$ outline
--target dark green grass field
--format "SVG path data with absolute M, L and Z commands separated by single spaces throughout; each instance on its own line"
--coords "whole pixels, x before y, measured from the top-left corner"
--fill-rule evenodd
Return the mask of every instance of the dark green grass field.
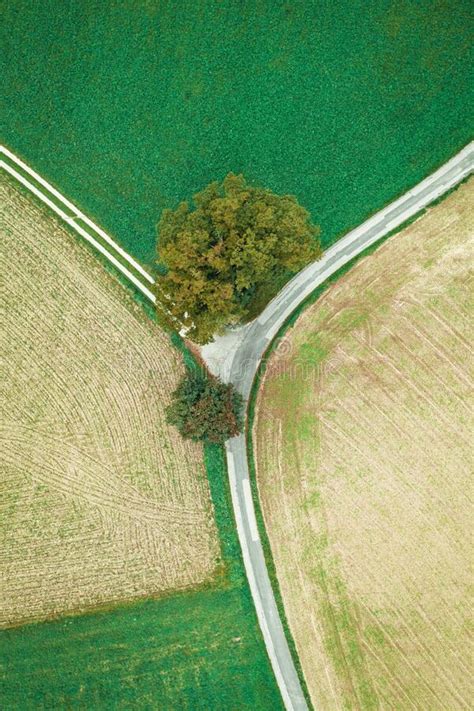
M 231 589 L 223 591 L 203 591 L 95 615 L 71 618 L 26 628 L 19 632 L 3 633 L 6 656 L 10 657 L 2 703 L 3 709 L 56 709 L 140 709 L 179 710 L 282 709 L 269 669 L 262 662 L 262 649 L 249 630 L 246 617 L 254 618 L 251 603 L 241 591 Z
M 154 255 L 155 225 L 162 209 L 190 196 L 212 179 L 220 179 L 230 170 L 243 173 L 251 180 L 278 191 L 294 193 L 322 227 L 324 246 L 428 174 L 470 140 L 473 102 L 469 90 L 470 2 L 466 0 L 346 0 L 246 1 L 182 0 L 175 2 L 144 0 L 83 0 L 73 3 L 56 0 L 8 0 L 3 5 L 3 66 L 1 73 L 6 97 L 0 114 L 2 139 L 106 228 L 136 257 L 149 264 Z

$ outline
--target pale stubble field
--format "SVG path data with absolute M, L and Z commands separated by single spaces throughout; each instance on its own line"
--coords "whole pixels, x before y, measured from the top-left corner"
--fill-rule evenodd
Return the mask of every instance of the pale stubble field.
M 201 446 L 185 442 L 166 424 L 164 410 L 183 371 L 181 355 L 170 345 L 169 337 L 149 320 L 129 295 L 59 223 L 19 192 L 8 180 L 1 183 L 2 217 L 2 258 L 6 299 L 3 333 L 4 391 L 2 397 L 2 440 L 3 462 L 0 503 L 1 626 L 7 626 L 192 586 L 212 577 L 220 556 Z
M 474 217 L 472 180 L 355 266 L 302 314 L 270 360 L 258 398 L 253 437 L 259 491 L 284 605 L 314 705 L 323 711 L 343 709 L 415 709 L 437 711 L 468 709 L 472 699 L 469 614 L 472 466 L 471 442 L 473 429 L 472 280 Z

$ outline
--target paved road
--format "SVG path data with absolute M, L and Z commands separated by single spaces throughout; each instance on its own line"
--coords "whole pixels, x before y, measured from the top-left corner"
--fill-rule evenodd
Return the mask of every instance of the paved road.
M 474 170 L 474 141 L 437 171 L 340 240 L 324 254 L 320 260 L 311 264 L 286 285 L 258 318 L 247 326 L 232 331 L 202 349 L 203 355 L 210 369 L 226 381 L 234 383 L 247 401 L 256 372 L 265 350 L 287 318 L 312 291 L 346 263 L 443 194 Z M 271 662 L 286 708 L 290 711 L 301 711 L 307 708 L 278 612 L 265 563 L 263 551 L 257 528 L 250 487 L 245 435 L 228 440 L 226 446 L 228 467 L 233 506 L 246 570 L 260 625 Z

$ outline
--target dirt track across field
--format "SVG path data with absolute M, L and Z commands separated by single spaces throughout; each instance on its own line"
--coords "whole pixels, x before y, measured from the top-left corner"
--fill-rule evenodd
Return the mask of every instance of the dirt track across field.
M 180 355 L 171 347 L 168 337 L 144 317 L 137 305 L 82 246 L 56 221 L 19 192 L 9 181 L 2 181 L 2 257 L 6 295 L 4 338 L 5 386 L 2 401 L 4 471 L 1 484 L 0 511 L 2 602 L 0 625 L 10 625 L 189 586 L 202 582 L 213 573 L 218 557 L 218 546 L 201 447 L 184 442 L 165 422 L 164 409 L 183 370 Z
M 470 488 L 473 376 L 470 270 L 473 262 L 474 183 L 472 179 L 426 215 L 362 261 L 301 316 L 272 357 L 260 391 L 254 436 L 258 483 L 265 519 L 287 615 L 315 708 L 327 711 L 342 709 L 429 709 L 433 711 L 468 709 L 474 691 L 470 684 L 468 620 Z

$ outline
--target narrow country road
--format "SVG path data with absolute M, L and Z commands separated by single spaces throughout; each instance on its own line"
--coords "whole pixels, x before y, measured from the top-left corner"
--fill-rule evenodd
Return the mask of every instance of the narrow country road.
M 384 208 L 332 246 L 320 260 L 311 264 L 292 279 L 269 304 L 258 318 L 246 326 L 230 331 L 202 349 L 202 354 L 210 370 L 228 382 L 232 382 L 248 401 L 253 381 L 264 352 L 287 318 L 309 294 L 342 266 L 446 192 L 474 170 L 474 141 L 438 170 L 400 198 Z M 227 463 L 233 507 L 248 580 L 267 650 L 287 711 L 304 711 L 307 706 L 281 622 L 267 571 L 256 520 L 250 485 L 245 436 L 241 435 L 226 442 Z M 0 166 L 57 214 L 116 267 L 153 303 L 157 300 L 142 279 L 153 285 L 154 278 L 148 273 L 107 234 L 50 184 L 6 147 L 0 145 Z M 77 222 L 86 224 L 97 237 L 105 241 L 107 248 Z M 116 256 L 123 259 L 129 266 L 125 266 Z
M 321 259 L 311 264 L 292 279 L 268 305 L 259 317 L 246 326 L 234 330 L 202 348 L 202 354 L 210 370 L 228 382 L 232 382 L 248 402 L 254 378 L 264 352 L 287 318 L 311 292 L 345 264 L 449 190 L 474 170 L 474 141 L 437 171 L 341 239 L 326 252 Z M 285 635 L 268 574 L 257 526 L 251 493 L 245 435 L 241 435 L 226 442 L 227 462 L 233 506 L 247 575 L 262 632 L 275 675 L 287 710 L 304 711 L 307 706 Z

